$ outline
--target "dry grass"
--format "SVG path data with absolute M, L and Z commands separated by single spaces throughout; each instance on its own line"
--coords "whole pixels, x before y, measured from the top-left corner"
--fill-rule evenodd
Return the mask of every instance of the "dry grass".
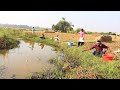
M 45 34 L 45 37 L 53 38 L 54 37 L 57 35 L 59 35 L 59 36 L 61 39 L 62 43 L 60 44 L 63 44 L 70 41 L 74 42 L 78 42 L 79 38 L 79 34 L 64 33 L 57 32 L 53 33 L 46 33 L 43 31 L 35 31 L 35 34 L 39 36 L 43 33 Z M 109 35 L 112 37 L 112 41 L 114 42 L 110 43 L 105 42 L 103 43 L 107 45 L 113 50 L 120 49 L 120 36 Z M 88 43 L 91 42 L 95 42 L 97 37 L 100 37 L 102 35 L 100 34 L 87 34 L 85 35 L 85 39 L 86 45 L 85 43 L 86 47 L 90 47 L 93 43 Z M 32 34 L 31 31 L 26 31 L 27 33 Z
M 96 37 L 100 36 L 100 34 L 86 34 L 85 37 L 85 42 L 86 42 L 84 46 L 79 48 L 76 46 L 71 47 L 65 46 L 65 43 L 69 41 L 76 42 L 79 40 L 79 34 L 61 33 L 57 32 L 53 33 L 46 33 L 43 31 L 36 31 L 35 34 L 39 36 L 43 33 L 44 33 L 46 37 L 52 38 L 58 35 L 61 37 L 62 43 L 60 43 L 61 49 L 65 50 L 64 51 L 64 60 L 60 61 L 59 58 L 57 61 L 57 59 L 55 60 L 56 64 L 54 64 L 57 68 L 58 69 L 52 72 L 48 72 L 44 74 L 46 76 L 41 78 L 63 78 L 61 77 L 65 76 L 64 78 L 70 79 L 74 78 L 75 79 L 86 79 L 107 78 L 120 78 L 119 73 L 120 73 L 118 68 L 120 67 L 117 60 L 116 61 L 109 63 L 104 63 L 101 58 L 92 56 L 89 52 L 83 53 L 81 51 L 86 48 L 89 48 L 92 44 L 96 43 L 95 42 Z M 120 37 L 118 36 L 116 37 L 111 35 L 112 39 L 113 37 L 113 42 L 109 43 L 105 42 L 102 42 L 111 48 L 111 50 L 116 50 L 120 48 Z M 26 32 L 30 34 L 32 33 L 30 32 Z M 64 70 L 65 72 L 65 73 L 63 72 Z M 115 65 L 117 65 L 118 63 L 118 66 Z M 63 62 L 64 61 L 66 62 Z M 50 75 L 52 76 L 49 76 Z
M 58 32 L 52 33 L 46 33 L 43 31 L 35 31 L 35 34 L 40 36 L 43 32 L 47 38 L 48 37 L 51 38 L 57 36 L 55 35 L 59 35 L 63 41 L 70 41 L 77 42 L 79 39 L 79 34 L 74 34 L 68 33 L 70 34 L 66 33 L 62 33 Z M 85 35 L 85 40 L 88 41 L 92 41 L 96 39 L 94 38 L 100 35 L 98 34 L 92 34 L 90 35 Z M 27 33 L 31 33 L 31 31 L 26 31 Z

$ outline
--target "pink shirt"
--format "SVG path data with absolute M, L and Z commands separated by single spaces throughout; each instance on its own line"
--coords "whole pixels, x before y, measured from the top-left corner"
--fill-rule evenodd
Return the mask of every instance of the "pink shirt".
M 81 38 L 84 38 L 84 32 L 80 31 L 79 33 Z

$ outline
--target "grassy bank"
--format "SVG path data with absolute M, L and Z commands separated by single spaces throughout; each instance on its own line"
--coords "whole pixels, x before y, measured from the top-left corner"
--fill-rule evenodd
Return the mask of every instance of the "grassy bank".
M 51 34 L 49 36 L 49 33 L 46 34 L 46 39 L 40 39 L 39 36 L 40 35 L 28 33 L 21 30 L 15 31 L 17 30 L 1 30 L 0 37 L 2 42 L 2 40 L 3 40 L 5 44 L 5 45 L 3 43 L 1 44 L 0 45 L 7 46 L 7 47 L 4 48 L 11 48 L 10 44 L 11 45 L 16 44 L 16 38 L 22 38 L 23 40 L 32 41 L 40 43 L 42 43 L 56 47 L 57 47 L 58 50 L 62 52 L 61 53 L 65 54 L 64 55 L 62 59 L 60 57 L 54 58 L 49 60 L 52 65 L 53 63 L 55 67 L 52 69 L 42 72 L 36 73 L 36 74 L 31 76 L 30 78 L 33 79 L 104 79 L 120 79 L 120 69 L 119 71 L 120 65 L 120 60 L 116 60 L 109 62 L 105 62 L 101 59 L 103 58 L 93 56 L 91 52 L 92 51 L 84 52 L 83 54 L 82 50 L 89 47 L 89 44 L 88 47 L 86 45 L 78 48 L 77 45 L 77 41 L 75 41 L 73 40 L 75 39 L 77 40 L 77 38 L 73 38 L 75 36 L 74 34 L 72 38 L 71 35 L 67 34 L 63 34 L 61 33 L 58 35 L 63 35 L 63 39 L 61 42 L 57 42 L 49 38 L 53 37 Z M 74 46 L 71 47 L 67 46 L 67 41 L 69 41 L 70 40 L 75 42 Z M 110 47 L 117 45 L 114 43 L 108 43 L 107 44 L 112 46 Z M 91 40 L 93 40 L 94 37 L 93 36 Z M 90 34 L 88 38 L 89 41 Z M 2 46 L 0 46 L 1 49 Z M 87 40 L 87 44 L 88 42 Z M 5 42 L 7 42 L 6 44 Z M 48 34 L 48 37 L 47 35 Z M 71 38 L 68 38 L 69 37 Z M 51 37 L 50 36 L 51 35 Z
M 58 47 L 58 43 L 60 42 L 55 42 L 55 41 L 47 37 L 45 38 L 47 39 L 42 40 L 44 39 L 40 39 L 38 35 L 30 33 L 26 33 L 28 32 L 22 29 L 13 29 L 9 28 L 3 29 L 5 28 L 0 28 L 0 44 L 1 42 L 0 46 L 1 44 L 0 49 L 7 49 L 12 48 L 16 46 L 18 45 L 16 44 L 20 43 L 16 40 L 19 38 L 23 39 L 21 40 L 32 41 L 40 43 L 43 43 L 47 45 L 52 45 L 50 46 Z
M 5 35 L 4 36 L 0 38 L 0 49 L 11 49 L 18 46 L 19 43 L 20 42 L 15 39 L 9 37 Z
M 48 70 L 44 72 L 41 72 L 35 75 L 33 75 L 32 74 L 31 79 L 119 79 L 120 77 L 120 72 L 119 70 L 120 66 L 120 62 L 119 60 L 115 60 L 111 62 L 105 62 L 101 59 L 103 58 L 93 56 L 91 53 L 91 51 L 87 52 L 80 52 L 84 49 L 88 47 L 84 46 L 78 48 L 77 46 L 77 42 L 75 42 L 75 46 L 69 47 L 68 45 L 67 47 L 67 42 L 59 42 L 59 43 L 52 40 L 48 38 L 44 40 L 40 39 L 39 37 L 35 35 L 30 39 L 36 42 L 42 42 L 46 44 L 51 45 L 58 47 L 59 51 L 62 51 L 60 52 L 64 53 L 64 57 L 62 61 L 59 57 L 57 58 L 50 59 L 50 63 L 54 64 L 55 68 Z M 27 34 L 26 38 L 28 36 Z
M 44 43 L 44 44 L 56 47 L 59 47 L 59 42 L 53 41 L 55 40 L 48 38 L 50 37 L 46 37 L 46 39 L 42 39 L 37 35 L 29 33 L 24 33 L 21 38 L 24 40 L 37 42 L 38 43 Z
M 84 47 L 85 46 L 78 48 L 63 46 L 61 46 L 60 51 L 61 49 L 64 54 L 64 56 L 63 60 L 62 60 L 58 58 L 50 59 L 50 63 L 54 64 L 55 66 L 55 68 L 49 70 L 44 72 L 41 72 L 39 76 L 39 73 L 36 78 L 36 76 L 32 76 L 31 78 L 45 79 L 119 79 L 120 77 L 120 69 L 119 71 L 120 66 L 120 62 L 119 60 L 115 60 L 111 62 L 106 62 L 101 59 L 103 58 L 93 56 L 90 52 L 88 52 L 82 53 L 81 51 Z
M 18 46 L 19 42 L 16 38 L 16 37 L 18 33 L 19 32 L 14 30 L 8 29 L 0 29 L 0 47 L 1 51 L 3 49 L 11 49 Z

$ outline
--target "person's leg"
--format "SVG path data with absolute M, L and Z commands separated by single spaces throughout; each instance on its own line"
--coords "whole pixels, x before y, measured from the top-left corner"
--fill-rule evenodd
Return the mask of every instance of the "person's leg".
M 80 46 L 80 42 L 78 42 L 78 48 Z
M 91 53 L 94 55 L 96 55 L 96 50 L 95 50 Z
M 81 42 L 81 46 L 84 45 L 84 42 Z
M 82 42 L 80 42 L 80 47 L 82 44 Z
M 84 41 L 83 44 L 84 46 Z
M 101 57 L 104 53 L 105 55 L 105 52 L 107 51 L 104 50 L 100 51 L 100 55 Z
M 80 43 L 80 47 L 82 45 L 81 41 Z
M 104 55 L 106 52 L 106 50 L 103 49 L 102 52 Z

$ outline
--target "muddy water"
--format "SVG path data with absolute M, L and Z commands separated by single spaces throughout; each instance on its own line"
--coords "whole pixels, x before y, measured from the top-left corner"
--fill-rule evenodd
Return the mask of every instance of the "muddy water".
M 30 42 L 20 41 L 20 44 L 18 48 L 16 48 L 9 50 L 4 50 L 0 51 L 0 79 L 12 79 L 14 78 L 19 79 L 23 79 L 27 77 L 25 76 L 29 76 L 32 73 L 41 71 L 42 70 L 48 69 L 49 68 L 53 66 L 48 62 L 49 59 L 57 56 L 57 55 L 56 51 L 52 50 L 55 49 L 51 47 L 43 44 L 33 43 L 35 42 Z

